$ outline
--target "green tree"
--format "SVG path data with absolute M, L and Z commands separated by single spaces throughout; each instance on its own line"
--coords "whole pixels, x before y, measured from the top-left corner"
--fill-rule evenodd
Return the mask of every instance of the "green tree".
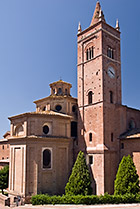
M 80 151 L 77 157 L 77 159 L 73 167 L 71 175 L 67 184 L 66 185 L 65 190 L 65 194 L 68 195 L 88 195 L 92 194 L 91 182 L 90 175 L 86 162 L 84 154 L 82 151 Z
M 9 166 L 8 165 L 6 166 L 0 170 L 0 189 L 2 190 L 2 194 L 3 192 L 4 194 L 3 189 L 6 189 L 8 186 L 9 170 Z
M 128 193 L 132 194 L 130 193 L 137 194 L 139 191 L 139 177 L 137 173 L 136 168 L 130 155 L 123 157 L 118 169 L 118 171 L 116 177 L 114 188 L 114 194 L 117 195 L 122 195 Z

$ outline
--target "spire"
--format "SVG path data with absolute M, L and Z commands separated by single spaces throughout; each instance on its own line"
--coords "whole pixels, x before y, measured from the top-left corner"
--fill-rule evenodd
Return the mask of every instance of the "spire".
M 93 16 L 91 23 L 91 25 L 93 25 L 99 21 L 100 20 L 101 20 L 105 21 L 104 16 L 104 15 L 101 9 L 100 3 L 101 2 L 97 1 L 95 10 Z
M 100 7 L 99 17 L 99 21 L 102 21 L 100 20 L 105 21 L 104 15 L 102 10 L 101 9 Z
M 120 30 L 118 18 L 116 21 L 116 30 L 120 31 L 118 30 Z
M 81 25 L 79 21 L 78 30 L 78 35 L 82 30 Z

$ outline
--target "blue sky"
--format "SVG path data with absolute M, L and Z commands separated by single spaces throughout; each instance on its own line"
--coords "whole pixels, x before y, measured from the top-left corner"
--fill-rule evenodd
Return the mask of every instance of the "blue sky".
M 11 0 L 0 0 L 0 105 L 0 139 L 3 135 L 10 127 L 8 117 L 14 115 L 35 110 L 34 100 L 48 96 L 50 92 L 49 85 L 48 84 L 61 78 L 65 81 L 73 83 L 72 94 L 75 98 L 77 94 L 76 67 L 77 57 L 77 36 L 76 38 L 78 24 L 80 20 L 83 29 L 87 28 L 90 24 L 94 9 L 96 4 L 96 0 Z M 139 22 L 140 18 L 140 0 L 100 0 L 101 5 L 107 22 L 113 26 L 115 26 L 116 19 L 118 18 L 120 22 L 121 32 L 121 49 L 122 71 L 122 94 L 123 104 L 140 109 L 140 67 L 139 63 L 140 59 L 140 26 Z

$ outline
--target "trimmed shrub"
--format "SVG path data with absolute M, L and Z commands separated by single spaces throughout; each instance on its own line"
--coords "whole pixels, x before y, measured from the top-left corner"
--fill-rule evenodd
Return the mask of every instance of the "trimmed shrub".
M 139 178 L 137 173 L 136 168 L 130 155 L 123 157 L 118 169 L 118 171 L 116 177 L 114 188 L 114 194 L 117 195 L 123 195 L 128 193 L 133 194 L 137 194 L 139 191 Z
M 67 184 L 66 185 L 65 190 L 65 194 L 68 195 L 87 195 L 92 194 L 91 182 L 90 175 L 86 162 L 86 160 L 83 152 L 80 151 L 77 157 L 77 159 L 72 170 L 71 176 L 70 176 Z
M 54 204 L 52 205 L 59 204 L 78 204 L 87 205 L 104 204 L 112 204 L 129 203 L 140 203 L 140 195 L 129 194 L 121 195 L 111 195 L 107 194 L 98 196 L 94 195 L 85 196 L 81 195 L 72 196 L 68 195 L 58 196 L 50 196 L 46 195 L 42 194 L 44 195 L 38 195 L 32 196 L 32 197 L 31 201 L 33 205 L 37 205 Z

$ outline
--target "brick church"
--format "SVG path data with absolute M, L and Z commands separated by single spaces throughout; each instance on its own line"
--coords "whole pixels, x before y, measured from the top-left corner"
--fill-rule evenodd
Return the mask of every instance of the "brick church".
M 115 28 L 107 24 L 99 2 L 97 2 L 96 6 L 90 26 L 86 29 L 82 31 L 80 23 L 78 28 L 77 41 L 78 54 L 77 55 L 77 71 L 78 93 L 78 99 L 72 97 L 70 92 L 71 84 L 60 80 L 50 84 L 51 93 L 48 97 L 35 101 L 36 108 L 35 112 L 25 113 L 8 118 L 11 122 L 11 130 L 4 135 L 4 139 L 0 140 L 1 154 L 0 166 L 9 163 L 10 168 L 9 179 L 9 186 L 8 190 L 11 195 L 19 195 L 25 197 L 38 193 L 59 194 L 64 193 L 64 189 L 77 155 L 80 150 L 84 151 L 91 174 L 92 181 L 93 193 L 98 195 L 107 192 L 113 194 L 114 181 L 120 160 L 122 156 L 130 154 L 133 158 L 137 171 L 140 177 L 140 111 L 136 109 L 131 108 L 122 105 L 121 74 L 120 39 L 120 30 L 118 20 Z

